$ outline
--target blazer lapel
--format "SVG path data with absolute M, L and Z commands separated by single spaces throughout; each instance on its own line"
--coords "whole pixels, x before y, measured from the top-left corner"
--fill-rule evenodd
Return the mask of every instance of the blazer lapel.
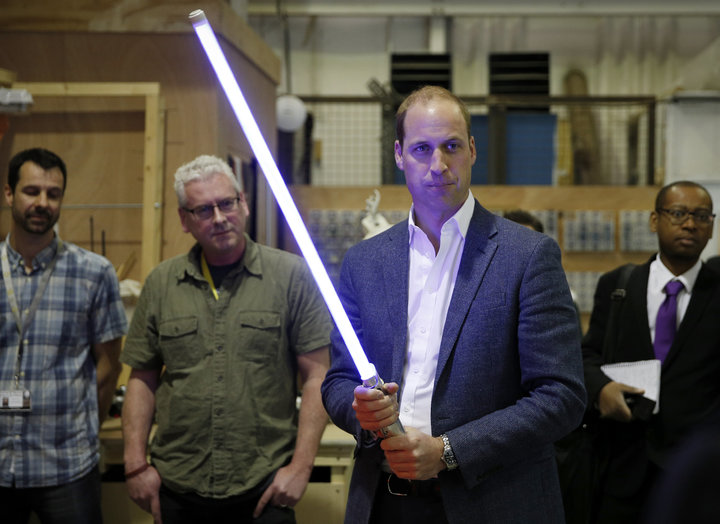
M 384 292 L 383 300 L 378 302 L 386 305 L 386 314 L 392 327 L 391 332 L 392 341 L 388 341 L 392 349 L 392 379 L 400 383 L 403 375 L 403 371 L 407 341 L 408 280 L 409 260 L 409 252 L 408 245 L 409 241 L 408 224 L 406 219 L 398 226 L 391 229 L 388 233 L 384 248 L 384 259 L 393 262 L 382 264 L 382 273 Z M 382 275 L 376 275 L 377 279 Z
M 712 277 L 703 265 L 700 271 L 692 291 L 691 298 L 684 316 L 680 324 L 674 340 L 669 352 L 664 362 L 664 365 L 673 360 L 693 332 L 694 328 L 701 319 L 707 305 L 713 294 L 715 287 Z
M 481 283 L 491 261 L 498 247 L 496 242 L 492 239 L 498 232 L 492 215 L 476 201 L 473 215 L 467 233 L 463 252 L 453 293 L 446 318 L 439 352 L 437 368 L 435 379 L 437 381 L 454 348 L 471 306 L 478 294 Z
M 633 348 L 625 348 L 634 353 L 638 353 L 629 360 L 642 359 L 650 359 L 654 358 L 654 353 L 648 320 L 647 307 L 647 288 L 650 264 L 654 257 L 646 263 L 642 265 L 634 272 L 627 284 L 627 290 L 626 295 L 628 303 L 628 307 L 625 311 L 629 311 L 630 319 L 629 325 L 642 328 L 637 331 L 639 339 L 639 343 L 637 347 Z

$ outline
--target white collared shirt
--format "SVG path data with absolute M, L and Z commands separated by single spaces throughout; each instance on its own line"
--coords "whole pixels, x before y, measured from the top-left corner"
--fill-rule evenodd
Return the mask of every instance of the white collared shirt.
M 651 262 L 649 273 L 647 292 L 647 302 L 648 322 L 653 343 L 655 338 L 655 324 L 658 311 L 666 296 L 664 289 L 667 283 L 673 280 L 677 280 L 683 283 L 684 287 L 678 294 L 677 299 L 677 326 L 679 326 L 686 312 L 692 293 L 693 288 L 702 264 L 702 260 L 698 260 L 695 265 L 683 274 L 676 276 L 663 264 L 659 255 Z
M 403 425 L 416 428 L 431 435 L 431 403 L 439 351 L 444 325 L 454 288 L 468 228 L 474 209 L 474 198 L 470 192 L 467 199 L 455 214 L 443 224 L 441 229 L 440 246 L 437 255 L 427 235 L 415 224 L 411 207 L 409 221 L 409 262 L 408 339 L 400 405 L 400 419 Z

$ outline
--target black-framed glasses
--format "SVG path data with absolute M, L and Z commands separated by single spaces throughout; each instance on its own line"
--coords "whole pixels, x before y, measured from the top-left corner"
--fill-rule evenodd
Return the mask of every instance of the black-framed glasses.
M 716 215 L 706 210 L 688 211 L 690 210 L 679 208 L 657 208 L 656 211 L 665 213 L 673 225 L 681 225 L 687 221 L 688 217 L 692 216 L 694 221 L 699 224 L 707 225 L 711 223 Z
M 214 208 L 218 208 L 222 214 L 228 214 L 238 209 L 239 197 L 232 198 L 224 199 L 214 204 L 211 204 L 198 206 L 192 209 L 182 208 L 186 211 L 194 215 L 196 219 L 202 220 L 206 220 L 210 218 L 214 215 Z

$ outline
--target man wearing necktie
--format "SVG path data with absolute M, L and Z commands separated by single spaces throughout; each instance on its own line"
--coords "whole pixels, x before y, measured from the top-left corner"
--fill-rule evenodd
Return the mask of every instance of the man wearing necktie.
M 624 288 L 624 294 L 613 293 L 619 286 L 620 267 L 604 275 L 598 281 L 589 328 L 583 340 L 584 368 L 589 407 L 599 413 L 609 451 L 609 458 L 592 523 L 638 523 L 646 510 L 645 505 L 652 487 L 662 475 L 668 458 L 691 429 L 720 407 L 720 273 L 702 263 L 700 256 L 712 234 L 714 218 L 712 199 L 705 188 L 693 182 L 682 181 L 670 184 L 659 191 L 650 219 L 650 229 L 657 234 L 659 251 L 647 262 L 634 268 Z M 644 391 L 611 380 L 599 367 L 604 363 L 643 361 L 657 359 L 662 362 L 660 385 L 659 412 L 650 416 L 649 420 L 637 420 L 632 413 L 626 398 Z M 608 333 L 606 329 L 611 313 L 615 316 L 613 333 Z M 621 296 L 620 304 L 610 305 Z

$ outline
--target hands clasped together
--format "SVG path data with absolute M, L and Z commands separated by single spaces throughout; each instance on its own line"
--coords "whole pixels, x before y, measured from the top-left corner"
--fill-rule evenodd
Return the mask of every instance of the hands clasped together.
M 418 480 L 425 480 L 436 477 L 439 472 L 445 469 L 445 465 L 441 458 L 443 451 L 443 444 L 440 437 L 434 437 L 411 427 L 406 427 L 404 434 L 386 438 L 380 443 L 390 467 L 397 477 Z M 399 387 L 396 383 L 388 383 L 383 386 L 383 391 L 359 386 L 354 391 L 353 409 L 362 428 L 373 433 L 378 434 L 379 429 L 392 425 L 399 417 L 397 394 Z

